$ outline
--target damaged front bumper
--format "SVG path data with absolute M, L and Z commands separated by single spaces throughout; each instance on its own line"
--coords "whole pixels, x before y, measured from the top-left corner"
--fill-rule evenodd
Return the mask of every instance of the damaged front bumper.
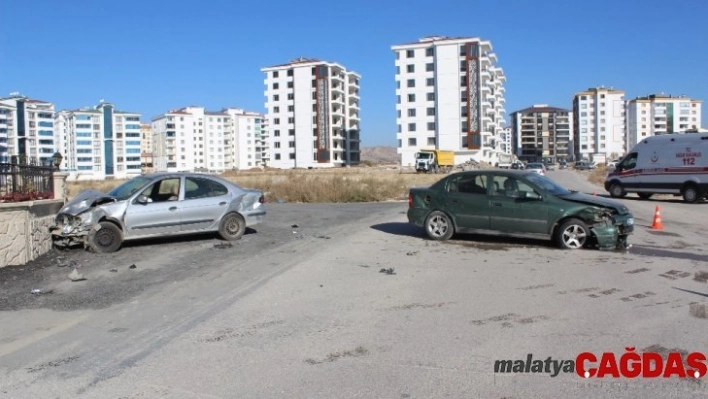
M 49 228 L 49 229 L 54 245 L 60 248 L 65 248 L 73 246 L 81 245 L 85 246 L 86 238 L 91 230 L 92 225 L 83 223 L 85 222 L 81 218 L 63 214 L 58 214 L 55 220 L 55 224 Z
M 630 246 L 627 241 L 628 235 L 634 231 L 634 218 L 630 215 L 616 215 L 604 217 L 602 221 L 593 225 L 590 229 L 597 242 L 597 244 L 600 250 L 621 250 L 626 249 Z

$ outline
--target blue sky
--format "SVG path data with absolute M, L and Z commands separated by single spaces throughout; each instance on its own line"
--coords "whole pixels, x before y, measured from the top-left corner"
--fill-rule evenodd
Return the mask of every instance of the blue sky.
M 197 2 L 178 0 L 122 0 L 118 2 L 91 0 L 4 1 L 0 13 L 0 97 L 16 91 L 33 98 L 54 102 L 58 110 L 96 105 L 102 98 L 115 104 L 117 108 L 141 113 L 146 121 L 169 110 L 195 104 L 214 111 L 229 106 L 264 112 L 264 89 L 262 67 L 283 63 L 300 56 L 337 62 L 361 74 L 361 121 L 363 146 L 396 145 L 394 58 L 391 45 L 410 42 L 429 35 L 478 37 L 491 41 L 507 79 L 506 89 L 507 113 L 540 103 L 571 109 L 573 93 L 602 84 L 624 90 L 627 98 L 662 92 L 708 101 L 708 1 L 702 0 L 576 0 L 465 0 L 418 1 L 368 0 L 332 1 L 296 0 L 245 1 L 233 0 L 204 0 Z M 702 126 L 708 127 L 708 110 L 704 110 Z

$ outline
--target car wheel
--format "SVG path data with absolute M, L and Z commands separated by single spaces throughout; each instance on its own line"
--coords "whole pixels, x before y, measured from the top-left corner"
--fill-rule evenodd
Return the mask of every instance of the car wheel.
M 111 253 L 117 251 L 120 247 L 122 243 L 122 233 L 119 227 L 110 222 L 105 221 L 99 223 L 99 229 L 92 229 L 88 237 L 88 242 L 90 249 L 97 253 Z
M 610 187 L 609 191 L 611 196 L 617 198 L 621 198 L 625 196 L 626 196 L 626 192 L 623 190 L 622 186 L 618 183 L 613 183 Z
M 685 186 L 682 193 L 684 201 L 690 203 L 695 203 L 699 198 L 698 190 L 697 189 L 694 185 L 690 184 L 690 185 Z
M 641 192 L 643 193 L 637 193 L 638 197 L 641 199 L 646 200 L 650 198 L 653 194 L 654 193 L 645 193 Z
M 429 214 L 425 221 L 425 230 L 430 239 L 442 241 L 450 239 L 455 231 L 451 220 L 448 215 L 440 211 L 434 211 Z
M 569 219 L 560 225 L 556 232 L 556 241 L 560 248 L 565 249 L 580 249 L 585 245 L 589 237 L 589 229 L 585 223 L 578 219 Z
M 246 227 L 244 218 L 240 215 L 236 213 L 232 213 L 225 215 L 220 224 L 219 230 L 219 234 L 224 240 L 231 241 L 239 240 L 243 236 L 245 232 Z

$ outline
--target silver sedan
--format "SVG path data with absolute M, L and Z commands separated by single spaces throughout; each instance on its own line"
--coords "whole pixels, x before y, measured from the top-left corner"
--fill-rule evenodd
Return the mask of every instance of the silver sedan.
M 144 238 L 211 232 L 217 232 L 223 239 L 231 241 L 241 239 L 247 227 L 263 222 L 265 212 L 263 191 L 243 188 L 231 182 L 212 175 L 185 173 L 156 173 L 136 177 L 120 185 L 107 193 L 91 190 L 82 192 L 65 205 L 58 213 L 54 225 L 50 228 L 55 246 L 62 247 L 81 245 L 96 252 L 106 253 L 118 251 L 123 241 Z

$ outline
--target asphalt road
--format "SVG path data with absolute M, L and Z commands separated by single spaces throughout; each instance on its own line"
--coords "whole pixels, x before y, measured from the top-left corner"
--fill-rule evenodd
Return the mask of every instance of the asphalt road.
M 214 248 L 220 241 L 210 236 L 173 242 L 133 244 L 108 257 L 79 251 L 57 253 L 14 271 L 0 270 L 0 397 L 177 397 L 182 398 L 285 397 L 382 397 L 386 398 L 471 397 L 707 397 L 704 379 L 583 379 L 574 374 L 494 374 L 494 360 L 537 358 L 574 359 L 581 352 L 615 352 L 618 357 L 630 346 L 649 351 L 708 351 L 707 320 L 690 314 L 690 304 L 706 300 L 708 284 L 692 279 L 697 271 L 708 271 L 708 253 L 704 252 L 707 203 L 691 205 L 672 200 L 644 201 L 622 199 L 635 214 L 638 225 L 629 251 L 560 251 L 544 241 L 464 236 L 444 243 L 427 241 L 421 230 L 405 223 L 406 203 L 354 204 L 268 204 L 267 221 L 230 248 Z M 570 188 L 601 195 L 604 191 L 586 182 L 582 173 L 556 170 L 548 175 Z M 649 230 L 656 204 L 660 205 L 665 231 Z M 78 262 L 86 281 L 69 282 L 70 261 Z M 29 294 L 36 286 L 53 292 L 45 295 Z

